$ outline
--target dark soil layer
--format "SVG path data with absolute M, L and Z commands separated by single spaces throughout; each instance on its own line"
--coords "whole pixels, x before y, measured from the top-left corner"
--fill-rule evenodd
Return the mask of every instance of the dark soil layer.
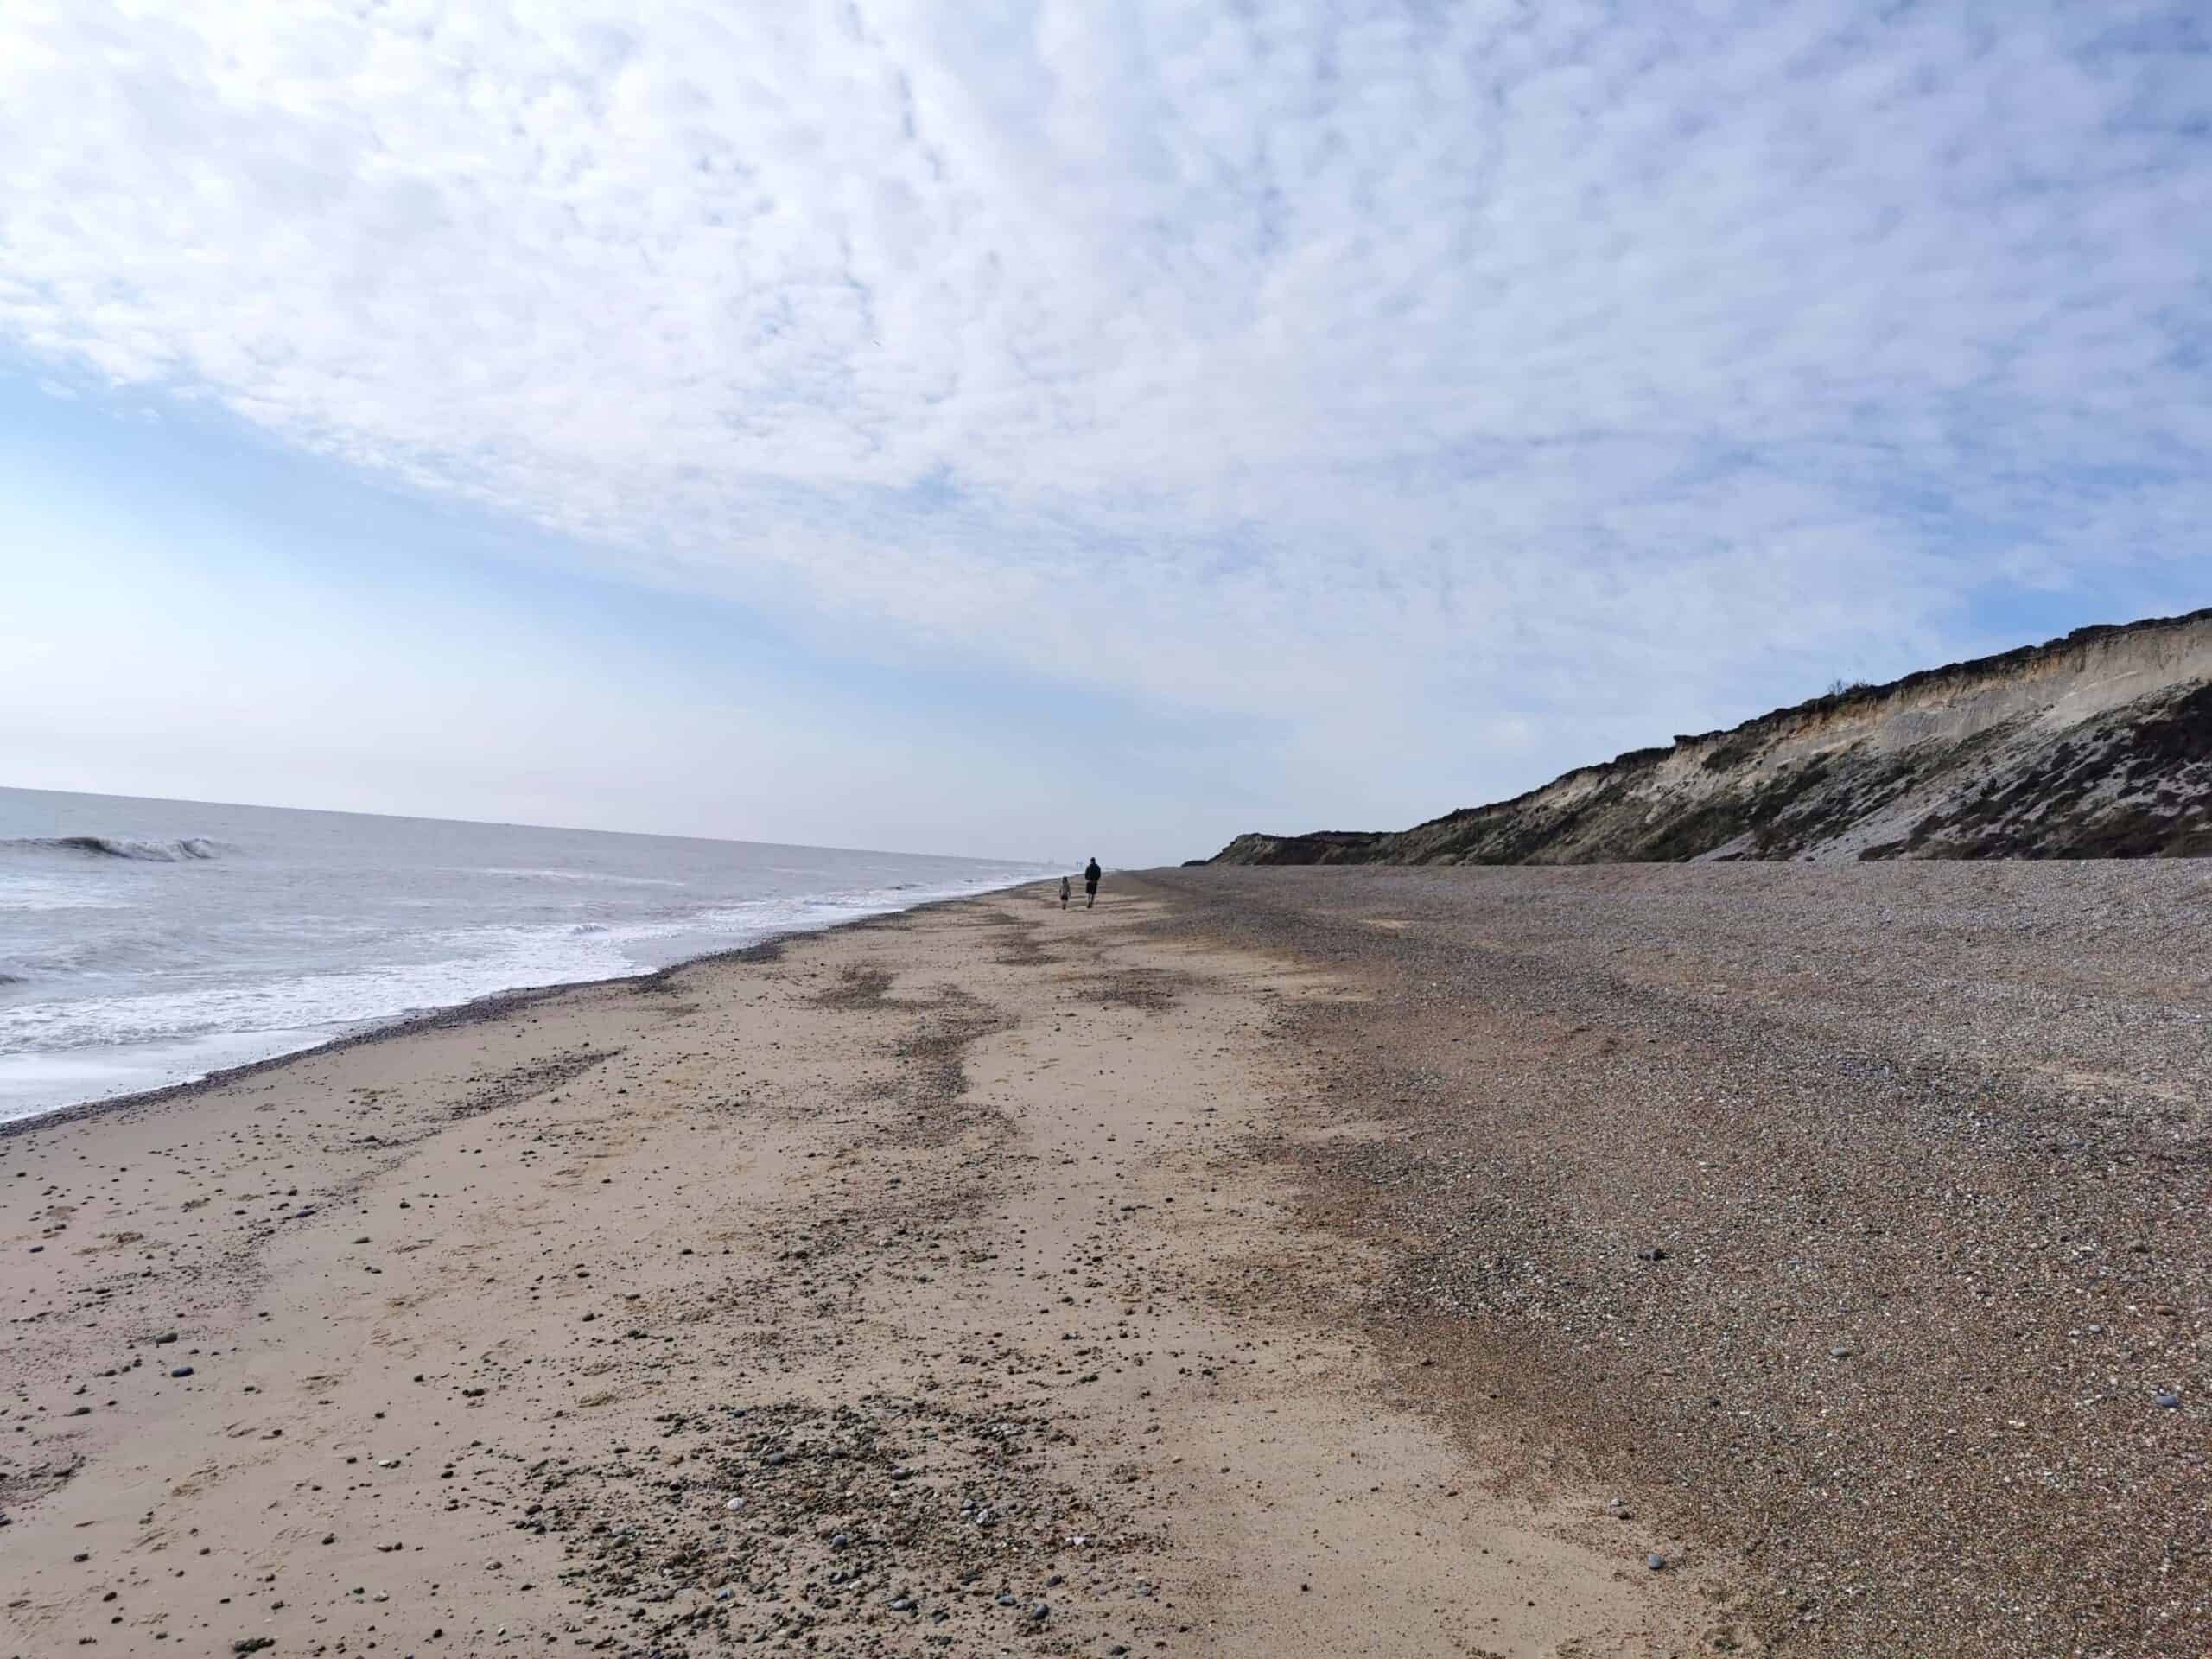
M 1368 1312 L 1400 1359 L 1402 1384 L 1494 1452 L 1589 1473 L 1758 1591 L 1759 1637 L 1783 1654 L 2151 1657 L 2212 1652 L 2212 869 L 2186 864 L 2003 862 L 1560 869 L 1182 870 L 1145 878 L 1179 902 L 1164 927 L 1309 960 L 1365 988 L 1373 999 L 1286 1004 L 1289 1054 L 1327 1105 L 1267 1149 L 1301 1173 L 1312 1213 L 1384 1249 L 1394 1262 Z

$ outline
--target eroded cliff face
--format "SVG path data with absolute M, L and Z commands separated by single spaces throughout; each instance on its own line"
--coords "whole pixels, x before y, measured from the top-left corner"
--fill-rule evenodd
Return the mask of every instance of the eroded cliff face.
M 1461 810 L 1402 832 L 1239 836 L 1212 861 L 1236 864 L 1575 862 L 1789 858 L 1823 862 L 1889 857 L 2118 857 L 2212 855 L 2212 608 L 2177 618 L 2081 630 L 2058 640 L 1830 696 L 1571 772 L 1511 801 Z

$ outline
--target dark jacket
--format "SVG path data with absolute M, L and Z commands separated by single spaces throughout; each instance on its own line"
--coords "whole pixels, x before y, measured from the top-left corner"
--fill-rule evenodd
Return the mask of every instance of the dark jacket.
M 1084 873 L 1084 876 L 1086 887 L 1094 887 L 1099 883 L 1103 872 L 1095 859 L 1088 863 Z

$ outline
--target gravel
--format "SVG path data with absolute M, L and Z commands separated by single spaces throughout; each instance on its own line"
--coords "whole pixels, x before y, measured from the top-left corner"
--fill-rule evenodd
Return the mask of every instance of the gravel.
M 1560 1471 L 1603 1482 L 1734 1579 L 1762 1637 L 1800 1654 L 2129 1656 L 2212 1652 L 2212 866 L 2184 862 L 1184 870 L 1145 878 L 1179 902 L 1155 925 L 1325 967 L 1353 993 L 1284 999 L 1287 1132 L 1258 1149 L 1301 1173 L 1310 1214 L 1389 1251 L 1396 1266 L 1371 1297 L 1368 1317 L 1402 1366 L 1394 1383 L 1444 1412 L 1531 1482 Z

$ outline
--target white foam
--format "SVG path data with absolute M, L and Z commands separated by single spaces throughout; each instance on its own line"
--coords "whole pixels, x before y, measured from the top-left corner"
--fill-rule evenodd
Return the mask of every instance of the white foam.
M 257 981 L 214 982 L 175 988 L 138 988 L 112 996 L 85 995 L 81 977 L 68 998 L 29 995 L 0 1006 L 0 1120 L 195 1079 L 215 1069 L 293 1052 L 350 1032 L 509 990 L 641 975 L 683 959 L 1001 887 L 1024 876 L 728 904 L 683 918 L 590 926 L 499 926 L 444 930 L 423 938 L 440 951 L 433 960 Z

